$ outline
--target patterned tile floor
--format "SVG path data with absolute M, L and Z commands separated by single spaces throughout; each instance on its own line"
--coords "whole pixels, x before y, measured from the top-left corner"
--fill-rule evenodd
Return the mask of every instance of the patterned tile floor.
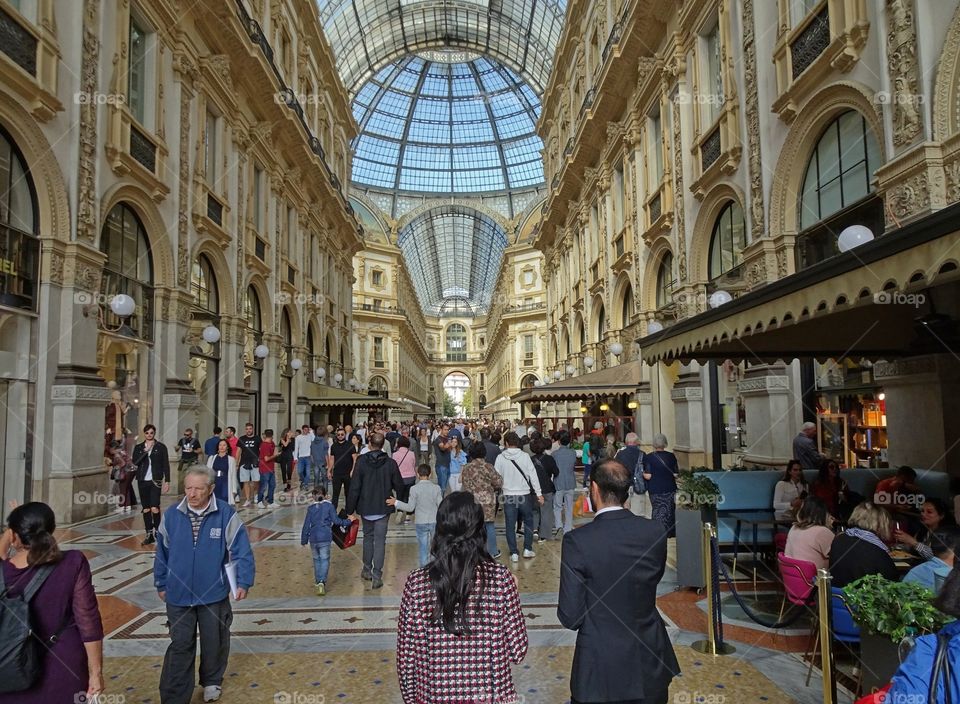
M 272 511 L 242 510 L 241 515 L 249 529 L 257 564 L 257 582 L 248 599 L 235 611 L 231 655 L 222 701 L 239 704 L 328 704 L 335 702 L 366 704 L 401 702 L 396 681 L 395 644 L 396 613 L 406 576 L 416 564 L 417 546 L 413 525 L 390 524 L 383 589 L 374 591 L 360 579 L 360 546 L 346 551 L 333 550 L 326 598 L 314 596 L 311 559 L 307 548 L 299 547 L 299 534 L 304 508 L 293 502 Z M 671 685 L 671 703 L 734 704 L 757 702 L 812 704 L 823 701 L 817 672 L 805 688 L 806 664 L 800 659 L 806 643 L 804 626 L 774 634 L 755 625 L 724 600 L 727 639 L 738 648 L 734 655 L 723 657 L 702 656 L 689 645 L 702 638 L 707 624 L 704 599 L 692 591 L 677 591 L 673 568 L 669 565 L 658 592 L 658 605 L 667 623 L 684 674 Z M 151 585 L 152 550 L 140 548 L 140 517 L 114 516 L 71 525 L 59 535 L 67 548 L 83 550 L 91 562 L 106 632 L 105 673 L 109 693 L 122 695 L 125 703 L 155 704 L 163 653 L 167 644 L 164 610 Z M 561 704 L 569 700 L 568 680 L 576 634 L 562 628 L 556 618 L 560 542 L 546 542 L 536 547 L 538 557 L 509 565 L 518 580 L 531 643 L 527 659 L 513 670 L 522 703 Z M 772 585 L 761 584 L 760 591 L 772 591 Z M 199 688 L 193 701 L 202 701 Z M 505 543 L 500 526 L 499 543 Z M 843 693 L 841 703 L 852 699 Z

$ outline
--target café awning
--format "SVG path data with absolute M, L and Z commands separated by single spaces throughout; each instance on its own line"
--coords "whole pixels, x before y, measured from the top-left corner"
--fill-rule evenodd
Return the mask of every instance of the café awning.
M 821 360 L 845 358 L 888 359 L 934 351 L 946 351 L 943 338 L 956 324 L 941 314 L 948 306 L 933 307 L 937 287 L 960 280 L 960 206 L 952 206 L 851 250 L 704 312 L 637 340 L 643 360 L 651 365 L 657 362 L 726 360 L 756 362 L 810 358 Z
M 309 397 L 309 402 L 313 405 L 321 407 L 381 408 L 402 409 L 402 405 L 390 400 L 358 393 L 343 389 L 320 385 L 318 393 Z
M 528 388 L 511 397 L 512 403 L 522 403 L 579 400 L 596 396 L 604 396 L 634 392 L 641 381 L 641 362 L 636 360 L 579 376 L 558 381 L 539 387 Z

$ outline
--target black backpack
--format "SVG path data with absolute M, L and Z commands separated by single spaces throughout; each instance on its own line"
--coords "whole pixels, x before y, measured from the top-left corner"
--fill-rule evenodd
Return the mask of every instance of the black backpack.
M 40 640 L 33 631 L 29 611 L 29 603 L 54 569 L 54 565 L 44 565 L 38 568 L 20 596 L 10 596 L 4 580 L 2 565 L 0 565 L 0 692 L 14 692 L 29 689 L 38 679 L 42 673 L 45 651 L 56 643 L 63 628 L 45 640 Z

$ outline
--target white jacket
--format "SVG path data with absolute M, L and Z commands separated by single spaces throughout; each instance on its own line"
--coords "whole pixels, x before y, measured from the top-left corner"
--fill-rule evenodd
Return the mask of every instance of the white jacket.
M 521 496 L 529 494 L 530 486 L 527 481 L 528 478 L 539 498 L 542 493 L 537 473 L 530 456 L 518 448 L 506 448 L 496 459 L 495 468 L 503 480 L 503 495 L 508 496 Z
M 303 457 L 311 457 L 311 444 L 316 435 L 312 432 L 307 433 L 302 433 L 295 438 L 295 458 L 299 459 Z

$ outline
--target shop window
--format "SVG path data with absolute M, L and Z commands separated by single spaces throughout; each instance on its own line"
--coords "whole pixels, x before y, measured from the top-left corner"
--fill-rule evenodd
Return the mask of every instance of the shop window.
M 737 268 L 742 262 L 742 251 L 746 245 L 746 232 L 745 223 L 741 207 L 736 201 L 730 201 L 721 212 L 715 223 L 711 237 L 709 256 L 709 274 L 711 281 Z
M 131 10 L 128 32 L 128 50 L 129 54 L 127 76 L 127 105 L 133 117 L 143 126 L 149 128 L 149 107 L 151 103 L 148 86 L 151 84 L 152 62 L 155 55 L 154 48 L 155 36 L 148 25 Z
M 668 252 L 664 254 L 658 269 L 656 287 L 656 306 L 658 310 L 672 304 L 672 292 L 675 281 L 673 274 L 673 258 L 671 253 Z
M 0 304 L 17 308 L 31 309 L 35 307 L 39 269 L 39 251 L 37 205 L 36 193 L 25 162 L 13 143 L 4 132 L 0 131 Z

